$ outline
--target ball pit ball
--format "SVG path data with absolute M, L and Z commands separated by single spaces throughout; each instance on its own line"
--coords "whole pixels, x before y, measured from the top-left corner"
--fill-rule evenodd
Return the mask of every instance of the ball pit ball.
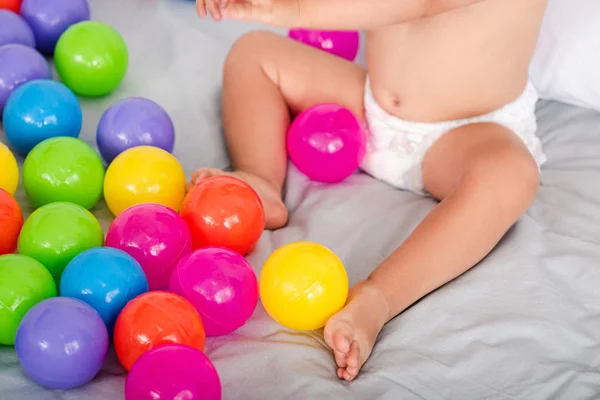
M 196 307 L 202 318 L 207 336 L 216 336 L 228 334 L 243 326 L 252 315 L 256 307 L 258 299 L 258 284 L 256 276 L 252 268 L 245 258 L 231 250 L 220 248 L 204 248 L 189 254 L 181 260 L 173 273 L 169 287 L 169 291 L 179 294 L 188 300 Z
M 23 167 L 23 187 L 29 199 L 36 208 L 55 202 L 70 202 L 81 206 L 87 209 L 92 209 L 100 199 L 102 195 L 104 178 L 104 167 L 100 156 L 87 144 L 80 139 L 68 137 L 57 137 L 40 142 L 26 157 Z
M 17 248 L 17 243 L 18 237 L 23 225 L 23 216 L 22 211 L 19 205 L 12 195 L 3 189 L 0 188 L 0 255 L 13 253 Z
M 276 321 L 286 327 L 296 330 L 312 330 L 324 327 L 328 319 L 344 307 L 348 293 L 348 279 L 344 266 L 340 260 L 332 251 L 321 245 L 309 242 L 295 242 L 284 246 L 275 251 L 267 260 L 261 272 L 259 284 L 260 298 L 268 314 Z
M 71 26 L 60 38 L 57 44 L 54 56 L 56 70 L 62 81 L 78 95 L 93 97 L 103 96 L 113 91 L 125 77 L 128 65 L 128 50 L 125 42 L 119 33 L 112 27 L 103 23 L 95 21 L 84 21 Z
M 180 213 L 190 228 L 195 249 L 206 247 L 223 247 L 233 250 L 242 255 L 246 255 L 253 249 L 260 238 L 265 226 L 265 216 L 262 203 L 256 192 L 248 185 L 239 179 L 227 176 L 218 176 L 204 180 L 191 189 L 185 197 Z
M 0 46 L 8 44 L 21 44 L 33 48 L 36 46 L 34 34 L 25 20 L 20 16 L 14 12 L 0 8 Z
M 139 358 L 132 368 L 126 379 L 125 388 L 125 400 L 143 400 L 152 399 L 159 395 L 161 399 L 184 399 L 220 400 L 222 393 L 220 378 L 213 364 L 203 352 L 189 346 L 173 344 L 160 346 L 147 352 Z
M 162 290 L 167 289 L 173 271 L 180 259 L 192 251 L 192 241 L 190 231 L 182 217 L 170 208 L 158 204 L 146 203 L 129 208 L 117 216 L 109 228 L 106 238 L 106 246 L 115 248 L 125 251 L 138 261 L 146 274 L 150 290 Z
M 0 9 L 6 9 L 18 14 L 20 10 L 21 6 L 21 0 L 0 0 Z
M 16 159 L 8 147 L 0 142 L 0 189 L 6 190 L 9 194 L 14 195 L 17 189 L 19 180 L 19 171 Z
M 51 71 L 49 65 L 42 55 L 32 48 L 21 44 L 8 44 L 0 47 L 0 113 L 3 113 L 6 102 L 10 94 L 18 87 L 24 83 L 36 79 L 51 79 Z
M 119 155 L 109 166 L 106 173 L 104 185 L 104 196 L 108 207 L 115 216 L 132 206 L 144 203 L 153 203 L 165 205 L 178 212 L 186 192 L 186 179 L 183 169 L 177 159 L 165 150 L 151 146 L 139 146 L 127 150 Z
M 356 171 L 365 155 L 366 145 L 366 136 L 360 122 L 351 111 L 339 105 L 333 104 L 319 104 L 305 110 L 296 117 L 289 130 L 287 137 L 287 149 L 291 160 L 299 170 L 312 180 L 321 182 L 332 183 L 341 181 Z
M 358 52 L 360 39 L 358 31 L 332 31 L 304 29 L 291 29 L 288 34 L 290 38 L 315 48 L 322 50 L 350 61 L 354 61 Z
M 59 202 L 43 206 L 33 212 L 25 222 L 18 240 L 18 250 L 22 254 L 32 257 L 44 265 L 58 282 L 64 269 L 73 258 L 84 251 L 93 248 L 102 246 L 104 242 L 104 236 L 101 226 L 94 216 L 86 209 L 76 204 Z
M 119 313 L 130 300 L 148 291 L 148 282 L 143 270 L 137 261 L 121 250 L 103 247 L 87 250 L 78 255 L 68 264 L 63 273 L 60 282 L 60 288 L 59 292 L 61 296 L 78 299 L 86 303 L 99 313 L 108 329 L 110 335 L 113 331 L 115 322 Z
M 87 0 L 23 0 L 20 11 L 22 16 L 27 20 L 35 35 L 38 49 L 45 55 L 53 55 L 57 42 L 63 33 L 73 24 L 90 19 L 90 12 Z
M 107 163 L 113 162 L 114 158 L 124 151 L 132 147 L 145 145 L 158 147 L 170 153 L 173 151 L 175 140 L 175 130 L 171 119 L 165 110 L 160 105 L 148 99 L 135 97 L 122 100 L 108 108 L 101 118 L 97 130 L 97 142 L 100 153 Z
M 72 91 L 59 82 L 48 80 L 33 80 L 23 84 L 13 91 L 6 102 L 3 115 L 3 120 L 6 136 L 9 142 L 20 155 L 25 156 L 37 145 L 47 139 L 55 137 L 78 137 L 82 126 L 82 111 L 78 100 Z
M 84 385 L 95 377 L 102 367 L 108 351 L 109 337 L 105 326 L 98 313 L 88 305 L 80 301 L 64 297 L 57 297 L 45 300 L 33 307 L 24 317 L 18 329 L 15 342 L 15 348 L 20 365 L 29 377 L 42 386 L 52 389 L 71 389 Z
M 181 344 L 188 345 L 202 351 L 205 344 L 205 334 L 201 318 L 194 306 L 181 296 L 163 291 L 153 291 L 141 295 L 129 302 L 118 316 L 113 336 L 115 350 L 122 365 L 128 372 L 141 355 L 155 347 L 165 344 Z
M 0 256 L 0 345 L 13 345 L 18 326 L 27 312 L 39 302 L 57 295 L 56 285 L 52 277 L 42 264 L 29 257 L 13 254 Z

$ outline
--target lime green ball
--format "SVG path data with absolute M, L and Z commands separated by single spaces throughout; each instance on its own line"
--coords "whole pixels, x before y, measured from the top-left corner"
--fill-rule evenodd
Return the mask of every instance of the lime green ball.
M 69 202 L 77 204 L 87 209 L 93 208 L 100 199 L 102 195 L 105 172 L 103 162 L 94 149 L 80 139 L 69 137 L 56 137 L 44 141 L 39 144 L 29 153 L 24 162 L 22 174 L 23 186 L 30 200 L 36 208 L 54 202 Z
M 113 91 L 125 77 L 128 65 L 128 52 L 126 44 L 121 35 L 111 26 L 95 21 L 84 21 L 73 25 L 62 34 L 57 43 L 54 55 L 54 61 L 57 72 L 64 84 L 77 94 L 84 96 L 96 97 L 105 95 Z
M 37 261 L 24 255 L 5 255 L 0 257 L 0 345 L 14 345 L 15 336 L 20 322 L 26 313 L 37 304 L 46 299 L 57 296 L 57 287 L 51 275 L 45 267 Z
M 21 231 L 18 241 L 18 247 L 19 253 L 33 258 L 45 266 L 58 283 L 67 264 L 76 256 L 82 252 L 89 249 L 104 246 L 104 234 L 98 221 L 89 211 L 78 205 L 70 203 L 58 202 L 46 205 L 33 212 L 26 221 Z

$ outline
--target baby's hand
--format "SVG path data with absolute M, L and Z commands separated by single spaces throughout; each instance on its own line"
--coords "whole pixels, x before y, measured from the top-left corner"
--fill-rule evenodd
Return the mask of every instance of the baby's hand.
M 214 20 L 219 21 L 222 19 L 222 14 L 221 9 L 227 7 L 229 0 L 196 0 L 196 8 L 199 16 L 203 18 L 207 16 L 207 9 L 210 14 Z
M 227 6 L 221 8 L 222 16 L 226 18 L 241 20 L 249 20 L 261 22 L 276 26 L 289 28 L 295 26 L 299 19 L 300 11 L 300 0 L 229 0 Z

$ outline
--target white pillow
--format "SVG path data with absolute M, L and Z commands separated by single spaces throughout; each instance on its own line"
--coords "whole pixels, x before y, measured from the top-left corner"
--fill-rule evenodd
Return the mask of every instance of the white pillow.
M 541 98 L 560 101 L 600 111 L 600 0 L 550 0 L 546 13 L 537 47 L 530 68 L 530 77 L 534 85 L 538 89 Z

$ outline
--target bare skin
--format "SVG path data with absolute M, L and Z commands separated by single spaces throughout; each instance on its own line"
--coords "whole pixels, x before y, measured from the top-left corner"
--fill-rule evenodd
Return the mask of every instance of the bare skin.
M 536 42 L 547 0 L 406 0 L 402 2 L 385 0 L 274 0 L 221 2 L 197 1 L 199 14 L 206 17 L 206 7 L 214 18 L 252 19 L 281 26 L 301 26 L 320 29 L 367 29 L 367 72 L 356 65 L 270 33 L 254 32 L 242 37 L 232 49 L 225 64 L 223 88 L 223 118 L 226 138 L 234 169 L 230 174 L 246 181 L 258 192 L 265 206 L 267 230 L 285 226 L 288 215 L 282 199 L 282 188 L 286 174 L 285 134 L 293 115 L 317 103 L 333 102 L 346 106 L 362 119 L 365 78 L 368 72 L 375 98 L 384 110 L 405 120 L 432 122 L 477 116 L 497 109 L 517 98 L 526 85 L 530 60 Z M 496 124 L 474 124 L 451 131 L 438 140 L 427 153 L 422 167 L 425 187 L 440 203 L 411 234 L 408 239 L 366 278 L 351 289 L 346 306 L 329 320 L 324 331 L 325 339 L 335 355 L 338 377 L 348 381 L 355 379 L 374 348 L 377 336 L 385 324 L 419 299 L 473 267 L 492 250 L 501 238 L 534 201 L 539 184 L 539 174 L 536 163 L 520 139 L 508 129 Z M 204 168 L 194 172 L 190 185 L 225 171 Z

